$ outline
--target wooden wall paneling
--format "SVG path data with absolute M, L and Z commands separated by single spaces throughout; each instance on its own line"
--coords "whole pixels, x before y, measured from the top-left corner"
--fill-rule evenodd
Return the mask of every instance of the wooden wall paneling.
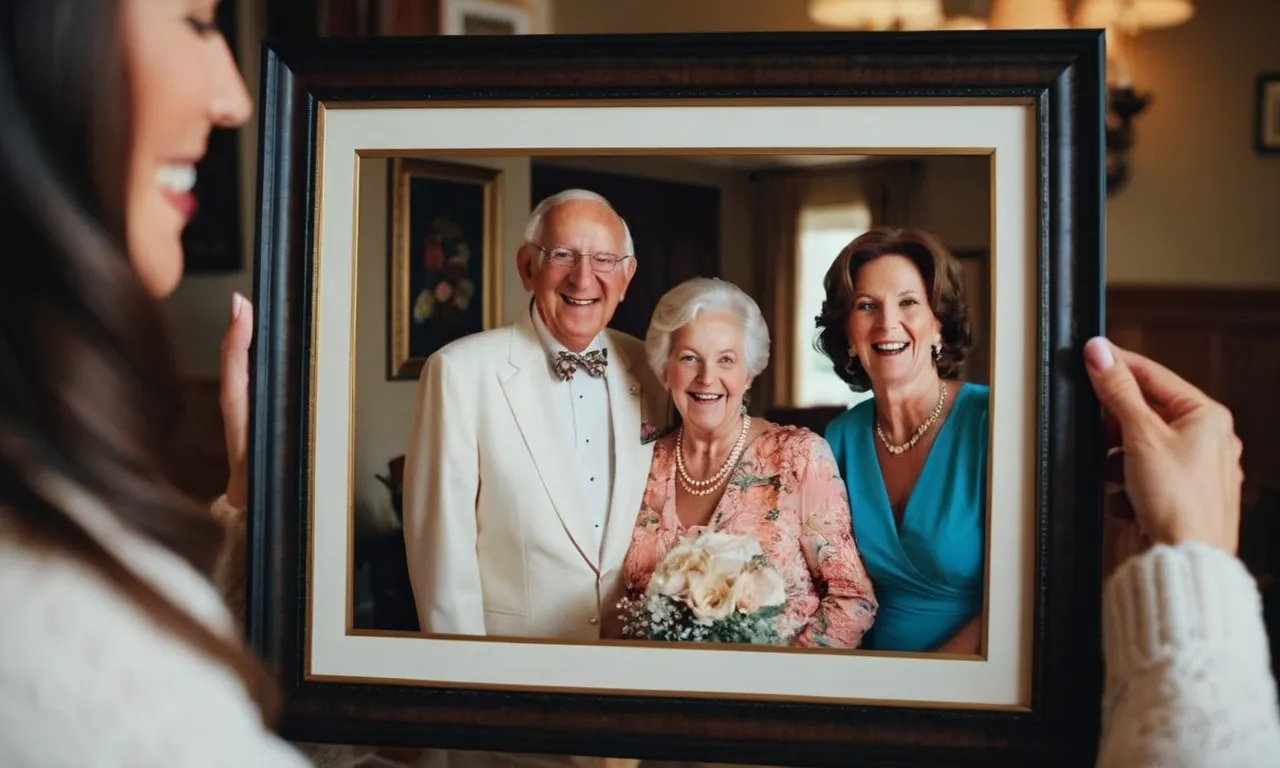
M 441 0 L 380 0 L 377 4 L 379 13 L 377 35 L 386 36 L 418 36 L 439 34 L 441 30 Z
M 1274 396 L 1280 385 L 1280 289 L 1226 288 L 1174 288 L 1151 286 L 1118 286 L 1107 289 L 1107 333 L 1116 343 L 1159 361 L 1231 409 L 1236 431 L 1244 445 L 1241 462 L 1245 474 L 1244 509 L 1241 527 L 1241 556 L 1255 571 L 1269 569 L 1261 547 L 1277 528 L 1275 505 L 1263 500 L 1274 497 L 1280 485 L 1280 401 Z
M 1254 489 L 1265 483 L 1280 482 L 1280 402 L 1276 396 L 1280 388 L 1280 333 L 1277 328 L 1261 328 L 1239 327 L 1222 334 L 1219 390 L 1222 401 L 1233 411 L 1236 431 L 1244 445 L 1242 459 L 1247 487 Z
M 301 12 L 298 6 L 309 5 L 310 37 L 357 37 L 422 36 L 439 34 L 441 27 L 441 0 L 272 0 L 274 11 L 272 18 L 279 18 L 278 26 L 300 26 L 290 21 Z

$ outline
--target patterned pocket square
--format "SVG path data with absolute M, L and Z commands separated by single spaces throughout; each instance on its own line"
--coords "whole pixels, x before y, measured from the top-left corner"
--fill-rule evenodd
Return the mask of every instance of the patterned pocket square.
M 649 444 L 659 439 L 663 433 L 652 423 L 646 421 L 641 423 L 640 439 L 641 437 L 641 445 Z

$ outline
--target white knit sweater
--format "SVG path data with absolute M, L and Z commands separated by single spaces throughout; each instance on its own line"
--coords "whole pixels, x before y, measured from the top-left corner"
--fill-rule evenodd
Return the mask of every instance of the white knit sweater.
M 35 549 L 18 539 L 11 517 L 0 510 L 0 705 L 0 764 L 7 768 L 300 768 L 310 764 L 297 750 L 265 729 L 238 676 L 164 631 L 94 569 L 63 553 Z M 88 498 L 79 496 L 73 507 L 78 518 L 124 561 L 163 593 L 219 633 L 234 634 L 236 628 L 217 588 L 177 556 L 125 530 Z
M 9 520 L 0 513 L 0 760 L 6 768 L 147 768 L 151 766 L 297 768 L 310 763 L 293 747 L 264 730 L 238 679 L 156 627 L 149 618 L 88 567 L 62 553 L 35 551 L 18 541 Z M 1259 768 L 1280 765 L 1280 715 L 1256 584 L 1237 559 L 1205 545 L 1155 548 L 1126 562 L 1109 578 L 1104 591 L 1104 646 L 1107 664 L 1100 768 Z M 80 498 L 78 515 L 133 568 L 219 633 L 237 631 L 218 589 L 178 558 L 120 528 L 89 499 Z M 370 751 L 338 748 L 321 760 L 330 765 L 362 763 Z
M 1188 542 L 1175 547 L 1157 546 L 1123 563 L 1104 586 L 1103 618 L 1106 671 L 1099 767 L 1104 768 L 1261 768 L 1280 766 L 1280 712 L 1257 584 L 1240 561 L 1222 550 Z

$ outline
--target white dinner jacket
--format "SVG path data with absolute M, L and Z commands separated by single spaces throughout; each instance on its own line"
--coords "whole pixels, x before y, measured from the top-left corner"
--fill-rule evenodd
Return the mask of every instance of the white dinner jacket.
M 434 634 L 491 635 L 585 640 L 598 639 L 604 611 L 612 611 L 621 591 L 620 570 L 631 540 L 651 462 L 653 441 L 641 443 L 642 421 L 664 430 L 671 422 L 671 399 L 648 368 L 640 340 L 608 329 L 604 333 L 609 362 L 606 371 L 614 439 L 614 483 L 608 520 L 600 548 L 594 547 L 591 523 L 567 428 L 555 422 L 548 357 L 527 310 L 514 325 L 470 335 L 443 347 L 425 360 L 404 471 L 403 516 L 408 569 L 422 631 Z

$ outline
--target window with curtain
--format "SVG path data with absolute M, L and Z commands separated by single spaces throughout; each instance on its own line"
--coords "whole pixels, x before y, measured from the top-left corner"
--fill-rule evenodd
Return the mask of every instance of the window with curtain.
M 870 393 L 855 393 L 833 372 L 830 360 L 815 348 L 816 331 L 814 319 L 820 311 L 824 296 L 823 281 L 828 268 L 846 244 L 870 228 L 872 221 L 871 210 L 865 202 L 811 205 L 801 208 L 798 225 L 795 314 L 794 319 L 795 337 L 792 343 L 793 405 L 803 407 L 830 405 L 853 405 L 869 397 Z

